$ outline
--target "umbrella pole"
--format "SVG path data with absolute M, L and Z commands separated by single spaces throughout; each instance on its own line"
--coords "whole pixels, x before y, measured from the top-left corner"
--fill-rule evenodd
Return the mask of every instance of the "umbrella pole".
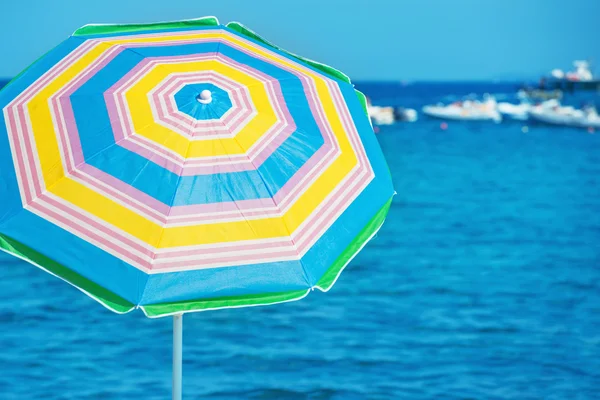
M 182 400 L 182 320 L 183 314 L 175 314 L 173 317 L 173 365 L 172 400 Z

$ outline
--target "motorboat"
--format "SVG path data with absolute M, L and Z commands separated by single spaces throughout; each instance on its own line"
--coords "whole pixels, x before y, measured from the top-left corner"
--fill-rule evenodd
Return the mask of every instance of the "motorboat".
M 394 111 L 393 107 L 384 107 L 367 105 L 367 109 L 368 113 L 374 125 L 390 125 L 395 122 Z
M 436 118 L 453 120 L 476 121 L 491 121 L 500 122 L 502 118 L 497 109 L 496 100 L 490 96 L 482 102 L 475 100 L 468 100 L 456 102 L 447 105 L 441 104 L 424 106 L 422 112 L 429 117 Z
M 595 107 L 586 107 L 582 109 L 576 109 L 570 106 L 563 106 L 557 105 L 552 107 L 544 106 L 534 107 L 530 110 L 529 115 L 532 120 L 548 124 L 581 128 L 592 128 L 596 129 L 600 128 L 600 118 Z
M 575 70 L 566 73 L 559 69 L 555 69 L 551 71 L 552 77 L 558 80 L 566 80 L 576 82 L 588 82 L 594 80 L 593 75 L 591 71 L 589 62 L 581 60 L 578 60 L 573 62 Z
M 529 118 L 529 112 L 531 108 L 531 103 L 523 102 L 519 104 L 514 104 L 506 102 L 500 102 L 497 106 L 497 111 L 501 114 L 503 118 L 507 118 L 515 120 L 524 121 Z
M 395 117 L 397 121 L 410 122 L 415 122 L 418 118 L 418 114 L 416 110 L 411 108 L 406 108 L 400 107 L 395 109 Z
M 411 108 L 395 107 L 389 107 L 373 106 L 368 98 L 367 100 L 367 111 L 374 125 L 391 125 L 397 122 L 413 122 L 417 120 L 418 116 L 417 111 Z

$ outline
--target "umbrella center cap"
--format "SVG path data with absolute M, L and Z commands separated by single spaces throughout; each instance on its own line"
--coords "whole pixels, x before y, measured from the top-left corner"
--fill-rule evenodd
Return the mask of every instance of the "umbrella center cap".
M 206 90 L 202 90 L 201 92 L 196 98 L 197 101 L 203 104 L 209 104 L 212 100 L 212 94 L 210 90 L 204 89 Z

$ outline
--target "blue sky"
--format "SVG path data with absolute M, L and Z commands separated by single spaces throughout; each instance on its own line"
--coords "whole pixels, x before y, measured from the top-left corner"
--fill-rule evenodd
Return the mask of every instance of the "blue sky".
M 465 80 L 534 78 L 556 67 L 570 68 L 572 60 L 582 58 L 595 60 L 600 74 L 600 45 L 596 42 L 600 37 L 600 0 L 372 0 L 108 0 L 96 1 L 74 0 L 9 0 L 0 13 L 0 76 L 13 76 L 80 26 L 88 23 L 125 22 L 146 22 L 192 18 L 213 14 L 223 22 L 234 20 L 240 21 L 266 38 L 291 51 L 339 68 L 356 80 Z

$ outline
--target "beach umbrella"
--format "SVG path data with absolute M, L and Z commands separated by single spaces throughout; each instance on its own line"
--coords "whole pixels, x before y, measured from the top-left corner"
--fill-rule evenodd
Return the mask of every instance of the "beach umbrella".
M 390 174 L 368 117 L 364 95 L 356 90 L 347 76 L 333 68 L 284 51 L 238 23 L 220 24 L 213 16 L 192 20 L 153 24 L 84 26 L 27 68 L 0 92 L 0 248 L 66 281 L 111 310 L 123 314 L 139 307 L 148 317 L 174 316 L 174 398 L 181 397 L 181 354 L 182 314 L 187 312 L 278 303 L 300 299 L 314 289 L 329 290 L 345 266 L 381 227 L 394 195 Z

